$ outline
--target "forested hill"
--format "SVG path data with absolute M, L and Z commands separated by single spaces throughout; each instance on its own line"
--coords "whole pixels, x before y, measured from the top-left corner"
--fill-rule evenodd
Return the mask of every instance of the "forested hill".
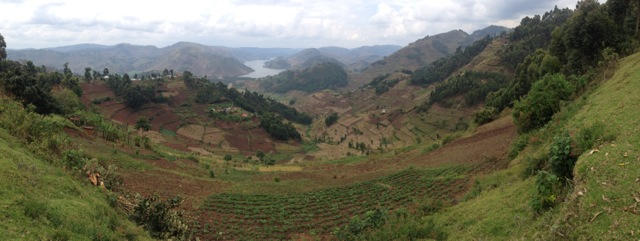
M 461 49 L 472 44 L 477 41 L 482 39 L 488 35 L 493 36 L 511 31 L 508 28 L 499 26 L 491 26 L 475 31 L 471 35 L 461 30 L 455 30 L 431 36 L 427 36 L 414 42 L 383 59 L 373 63 L 353 78 L 349 86 L 356 88 L 365 85 L 378 76 L 403 70 L 414 70 L 424 66 L 449 55 L 456 53 L 456 50 Z
M 348 83 L 348 77 L 346 72 L 343 67 L 333 62 L 323 62 L 302 70 L 287 70 L 275 76 L 271 76 L 261 79 L 261 87 L 269 91 L 280 93 L 285 93 L 292 90 L 299 90 L 309 92 L 317 91 L 325 89 L 334 89 L 346 86 Z
M 372 63 L 392 54 L 401 48 L 401 46 L 393 45 L 376 45 L 372 46 L 366 46 L 350 49 L 338 47 L 331 47 L 313 48 L 305 49 L 293 55 L 280 57 L 266 62 L 265 65 L 272 68 L 281 69 L 289 68 L 290 69 L 304 69 L 310 67 L 315 64 L 321 62 L 335 62 L 345 66 L 345 68 L 355 72 L 358 72 L 367 67 Z

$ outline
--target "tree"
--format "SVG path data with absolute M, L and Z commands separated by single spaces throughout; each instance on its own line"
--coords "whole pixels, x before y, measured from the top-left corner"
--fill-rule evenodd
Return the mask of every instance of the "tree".
M 534 83 L 531 90 L 525 98 L 515 103 L 513 114 L 518 131 L 522 133 L 525 133 L 543 126 L 550 120 L 554 113 L 560 110 L 562 101 L 567 101 L 575 88 L 567 81 L 562 74 L 545 75 L 542 79 Z
M 136 122 L 135 129 L 139 130 L 148 131 L 151 129 L 151 125 L 148 119 L 142 117 Z
M 334 112 L 335 113 L 330 114 L 329 116 L 325 118 L 325 125 L 328 127 L 336 123 L 338 119 L 338 114 Z
M 232 160 L 232 156 L 230 154 L 226 154 L 224 157 L 224 160 L 227 161 L 231 161 Z
M 163 77 L 165 77 L 169 75 L 169 70 L 165 68 L 163 72 Z
M 90 81 L 92 78 L 92 72 L 91 74 L 92 69 L 89 67 L 85 67 L 85 74 L 84 72 L 85 81 L 90 82 Z
M 0 61 L 6 59 L 6 43 L 3 36 L 0 33 Z
M 104 68 L 103 72 L 103 76 L 108 76 L 109 74 L 109 69 L 108 68 Z

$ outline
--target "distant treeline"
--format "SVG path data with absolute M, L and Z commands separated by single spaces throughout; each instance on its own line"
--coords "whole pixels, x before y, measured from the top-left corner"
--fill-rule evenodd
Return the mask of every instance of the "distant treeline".
M 415 85 L 427 86 L 431 84 L 443 81 L 460 68 L 467 64 L 476 56 L 480 53 L 492 42 L 492 38 L 489 35 L 484 38 L 477 41 L 463 50 L 460 48 L 457 49 L 455 54 L 439 59 L 434 62 L 414 71 L 410 82 Z
M 469 71 L 448 80 L 437 85 L 429 97 L 429 105 L 439 102 L 447 98 L 463 95 L 467 107 L 484 101 L 488 93 L 495 91 L 507 85 L 509 80 L 507 76 L 498 73 L 484 72 L 477 72 Z
M 196 102 L 204 104 L 220 102 L 226 100 L 233 102 L 237 106 L 249 112 L 258 114 L 270 112 L 278 114 L 288 120 L 296 123 L 306 125 L 311 124 L 312 118 L 308 115 L 288 106 L 256 92 L 247 91 L 241 92 L 234 88 L 229 88 L 221 82 L 213 83 L 206 79 L 194 77 L 192 73 L 186 70 L 183 74 L 183 79 L 186 85 L 195 92 Z

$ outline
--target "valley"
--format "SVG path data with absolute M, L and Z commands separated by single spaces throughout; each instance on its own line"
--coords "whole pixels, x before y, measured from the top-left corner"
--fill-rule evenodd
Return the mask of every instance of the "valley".
M 378 45 L 353 48 L 329 47 L 307 48 L 235 48 L 180 42 L 163 48 L 125 44 L 112 45 L 85 44 L 43 49 L 5 50 L 4 38 L 0 38 L 0 164 L 6 168 L 0 175 L 1 208 L 0 237 L 7 240 L 519 240 L 636 240 L 639 232 L 640 145 L 638 104 L 640 87 L 638 30 L 633 23 L 640 23 L 640 14 L 625 9 L 639 4 L 621 1 L 600 2 L 588 0 L 578 2 L 577 9 L 555 9 L 524 19 L 513 29 L 492 25 L 469 34 L 460 29 L 424 37 L 404 46 Z

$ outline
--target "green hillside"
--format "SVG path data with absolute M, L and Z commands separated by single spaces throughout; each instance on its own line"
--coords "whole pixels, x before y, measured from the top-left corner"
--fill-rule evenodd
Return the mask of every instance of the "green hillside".
M 270 76 L 262 79 L 261 86 L 266 90 L 278 93 L 285 93 L 292 90 L 298 90 L 310 92 L 328 89 L 334 89 L 346 86 L 348 83 L 347 74 L 343 67 L 336 63 L 332 62 L 320 62 L 302 70 L 287 70 L 275 76 Z
M 554 124 L 543 130 L 530 134 L 525 150 L 513 161 L 510 168 L 478 179 L 473 190 L 478 190 L 477 197 L 461 203 L 433 216 L 432 220 L 453 240 L 486 239 L 502 239 L 535 238 L 545 240 L 599 239 L 603 237 L 614 240 L 628 240 L 637 239 L 639 216 L 637 206 L 640 201 L 640 193 L 638 188 L 640 175 L 640 132 L 638 131 L 640 115 L 634 103 L 640 102 L 640 96 L 633 94 L 640 90 L 640 75 L 636 66 L 640 61 L 640 53 L 621 60 L 619 69 L 613 77 L 598 87 L 590 90 L 584 96 L 568 106 L 553 119 Z M 600 136 L 593 140 L 598 144 L 579 154 L 574 171 L 574 180 L 562 196 L 563 200 L 558 200 L 556 208 L 539 215 L 534 215 L 529 204 L 535 195 L 536 185 L 536 177 L 521 177 L 536 159 L 544 158 L 553 142 L 552 136 L 565 130 L 570 132 L 576 142 L 581 135 L 595 126 L 602 126 L 602 133 L 610 137 Z
M 55 141 L 63 137 L 57 134 L 45 142 L 35 141 L 25 145 L 25 139 L 13 137 L 9 132 L 20 135 L 28 130 L 22 128 L 36 129 L 40 124 L 52 125 L 49 121 L 64 121 L 64 119 L 46 118 L 37 124 L 42 117 L 36 114 L 27 114 L 19 104 L 1 96 L 0 120 L 0 164 L 3 168 L 0 174 L 0 193 L 2 197 L 0 201 L 0 214 L 3 220 L 0 224 L 0 236 L 4 240 L 151 240 L 147 233 L 128 219 L 123 211 L 117 211 L 114 207 L 117 197 L 102 188 L 90 185 L 86 178 L 82 178 L 83 182 L 74 176 L 84 176 L 78 171 L 66 171 L 54 164 L 60 162 L 56 159 L 48 160 L 42 158 L 43 154 L 31 151 L 56 146 Z M 22 126 L 10 123 L 12 118 L 21 118 Z M 35 126 L 28 126 L 31 122 Z

